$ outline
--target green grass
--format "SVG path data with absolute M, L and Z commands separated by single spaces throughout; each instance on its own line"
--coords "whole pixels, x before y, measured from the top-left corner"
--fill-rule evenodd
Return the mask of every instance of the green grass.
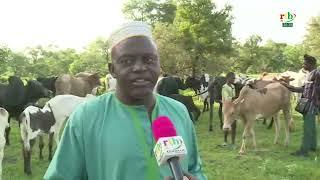
M 198 141 L 200 153 L 203 163 L 204 170 L 209 180 L 214 179 L 245 179 L 243 180 L 258 179 L 291 180 L 320 179 L 320 152 L 310 154 L 309 158 L 299 158 L 288 155 L 299 148 L 301 142 L 302 132 L 302 120 L 300 115 L 294 114 L 296 126 L 296 130 L 291 134 L 289 147 L 284 147 L 284 125 L 281 123 L 281 129 L 280 144 L 276 145 L 273 144 L 274 134 L 274 129 L 269 130 L 263 125 L 261 121 L 257 121 L 255 128 L 257 143 L 257 151 L 253 151 L 251 144 L 251 139 L 248 140 L 247 153 L 242 156 L 238 156 L 239 147 L 241 143 L 241 136 L 243 129 L 242 123 L 238 122 L 236 142 L 238 148 L 234 150 L 227 148 L 218 147 L 223 141 L 223 136 L 222 132 L 219 128 L 219 122 L 217 114 L 217 107 L 215 107 L 214 116 L 214 128 L 213 132 L 208 132 L 208 119 L 209 117 L 207 112 L 201 115 L 199 121 L 195 124 L 198 137 Z M 33 175 L 28 176 L 23 173 L 23 163 L 20 139 L 20 133 L 16 120 L 11 122 L 12 130 L 11 137 L 11 145 L 5 148 L 3 163 L 3 180 L 38 180 L 42 178 L 48 166 L 48 145 L 44 149 L 44 160 L 39 160 L 38 145 L 37 143 L 33 149 L 32 164 Z M 201 103 L 197 101 L 195 103 L 201 107 Z M 317 129 L 319 135 L 320 129 L 318 124 Z M 318 145 L 320 139 L 318 135 Z M 191 95 L 191 92 L 186 92 Z

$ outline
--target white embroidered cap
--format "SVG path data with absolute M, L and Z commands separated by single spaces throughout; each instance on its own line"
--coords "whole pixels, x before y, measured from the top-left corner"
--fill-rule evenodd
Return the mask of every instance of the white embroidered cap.
M 151 40 L 153 41 L 152 37 L 152 33 L 151 26 L 144 22 L 140 21 L 135 21 L 127 23 L 124 24 L 119 28 L 110 34 L 109 41 L 110 46 L 109 51 L 119 43 L 122 41 L 131 37 L 139 36 L 143 36 L 147 37 Z

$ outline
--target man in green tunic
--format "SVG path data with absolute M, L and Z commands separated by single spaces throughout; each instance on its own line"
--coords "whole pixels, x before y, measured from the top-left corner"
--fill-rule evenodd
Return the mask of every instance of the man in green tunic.
M 70 117 L 64 130 L 61 141 L 43 179 L 55 179 L 78 180 L 84 179 L 97 180 L 155 180 L 170 179 L 171 173 L 168 166 L 158 167 L 153 154 L 153 150 L 155 143 L 151 128 L 152 121 L 159 116 L 169 116 L 176 128 L 177 134 L 183 137 L 188 153 L 181 162 L 181 166 L 186 173 L 186 178 L 191 180 L 196 179 L 200 180 L 207 179 L 203 173 L 197 146 L 195 131 L 185 106 L 175 100 L 153 93 L 153 89 L 160 73 L 160 67 L 157 48 L 152 38 L 150 26 L 142 22 L 131 22 L 114 32 L 110 38 L 112 62 L 110 66 L 110 72 L 117 80 L 116 91 L 105 94 L 80 105 Z

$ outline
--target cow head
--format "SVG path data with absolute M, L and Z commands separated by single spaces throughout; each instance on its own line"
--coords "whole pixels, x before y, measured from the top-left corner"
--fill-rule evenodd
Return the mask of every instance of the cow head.
M 187 88 L 185 84 L 181 78 L 177 76 L 173 76 L 173 77 L 177 83 L 179 89 L 184 90 Z
M 99 73 L 96 73 L 92 74 L 88 77 L 89 81 L 93 88 L 97 87 L 101 85 L 100 78 L 98 74 Z
M 58 77 L 56 76 L 54 77 L 45 78 L 43 77 L 38 77 L 36 80 L 41 83 L 44 87 L 54 92 L 55 94 L 55 83 Z
M 225 131 L 229 131 L 231 130 L 231 126 L 232 124 L 235 120 L 239 114 L 240 108 L 240 104 L 243 103 L 244 100 L 242 100 L 236 99 L 234 102 L 230 101 L 224 101 L 223 104 L 223 109 L 222 109 L 224 117 L 223 130 Z
M 36 101 L 41 98 L 46 97 L 50 97 L 52 95 L 52 91 L 51 91 L 46 88 L 39 82 L 34 80 L 29 80 L 26 86 L 27 100 L 28 102 L 32 101 Z
M 197 79 L 194 77 L 189 76 L 189 77 L 186 78 L 185 84 L 187 88 L 192 88 L 190 89 L 198 90 L 200 89 L 200 85 L 201 83 L 199 79 Z

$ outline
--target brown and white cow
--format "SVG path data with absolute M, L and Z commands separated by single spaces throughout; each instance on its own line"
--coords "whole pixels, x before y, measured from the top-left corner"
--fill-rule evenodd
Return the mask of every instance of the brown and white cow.
M 58 77 L 55 83 L 56 93 L 56 95 L 71 94 L 77 96 L 84 97 L 88 94 L 92 94 L 95 95 L 96 93 L 97 88 L 101 85 L 100 81 L 99 76 L 98 74 L 93 74 L 87 73 L 81 72 L 83 73 L 79 73 L 75 76 L 67 74 L 64 74 Z
M 286 123 L 285 130 L 286 134 L 285 145 L 289 145 L 289 124 L 291 117 L 290 110 L 291 106 L 290 101 L 290 93 L 287 88 L 279 83 L 270 83 L 262 89 L 253 89 L 248 86 L 246 86 L 242 89 L 238 98 L 232 102 L 225 102 L 223 105 L 224 123 L 223 128 L 225 131 L 229 131 L 233 122 L 237 117 L 241 118 L 244 124 L 244 131 L 242 137 L 242 145 L 239 153 L 242 154 L 245 152 L 246 141 L 246 137 L 250 135 L 252 136 L 254 149 L 256 146 L 255 135 L 254 128 L 254 123 L 255 119 L 259 116 L 265 118 L 274 117 L 275 121 L 275 136 L 274 143 L 278 143 L 279 131 L 280 127 L 278 115 L 279 111 L 282 110 L 284 114 Z

